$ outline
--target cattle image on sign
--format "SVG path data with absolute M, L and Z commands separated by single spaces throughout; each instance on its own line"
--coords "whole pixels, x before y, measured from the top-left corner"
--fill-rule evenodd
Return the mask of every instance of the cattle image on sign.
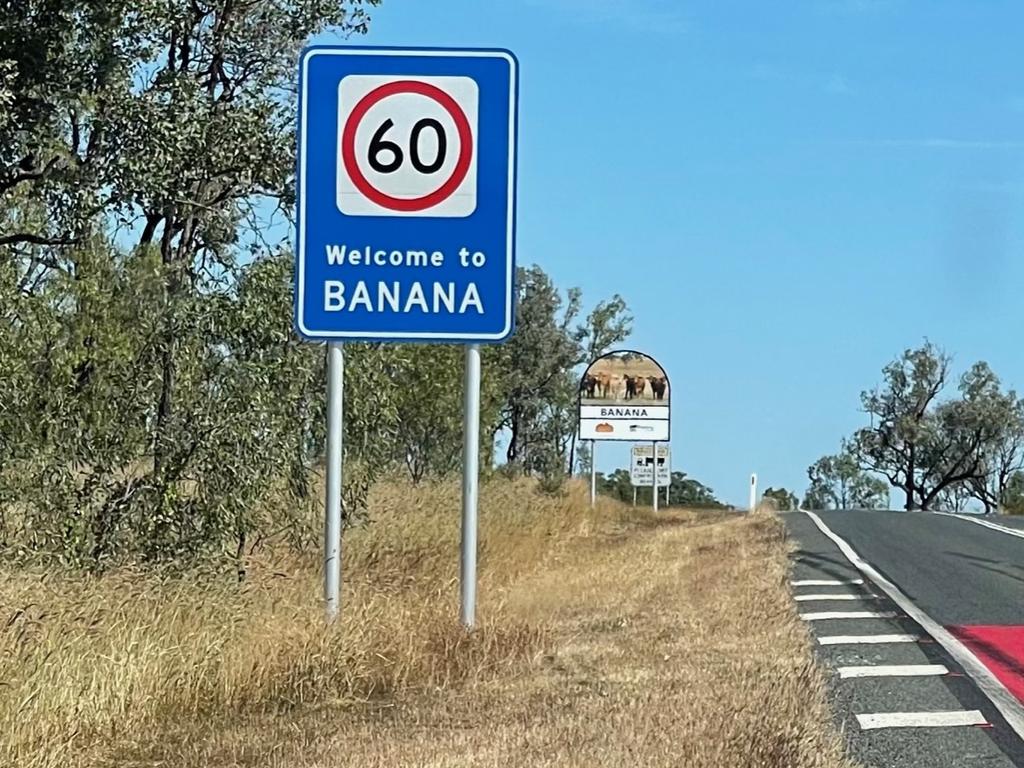
M 580 439 L 593 440 L 650 441 L 664 442 L 669 440 L 670 414 L 670 384 L 664 369 L 651 356 L 633 351 L 615 351 L 602 356 L 590 364 L 580 381 L 579 400 Z
M 514 318 L 514 246 L 518 68 L 514 55 L 504 50 L 417 49 L 314 46 L 304 51 L 300 64 L 297 188 L 296 298 L 295 327 L 304 338 L 318 340 L 501 342 L 512 333 Z

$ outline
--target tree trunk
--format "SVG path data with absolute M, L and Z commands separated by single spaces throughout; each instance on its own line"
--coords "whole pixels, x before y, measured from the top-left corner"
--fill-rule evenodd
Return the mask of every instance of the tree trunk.
M 168 443 L 168 434 L 172 417 L 175 379 L 174 330 L 173 314 L 174 302 L 180 286 L 174 270 L 174 251 L 172 243 L 174 235 L 173 219 L 167 216 L 161 241 L 161 259 L 165 273 L 163 320 L 160 361 L 161 369 L 161 386 L 155 429 L 153 468 L 154 476 L 158 485 L 163 493 L 163 476 L 170 449 Z
M 912 443 L 909 450 L 908 463 L 904 488 L 906 494 L 905 511 L 911 511 L 915 508 L 914 495 L 916 487 L 914 478 L 915 468 L 915 456 L 914 447 Z
M 510 438 L 508 447 L 506 453 L 506 462 L 511 465 L 515 463 L 519 456 L 520 422 L 520 415 L 517 409 L 514 409 L 510 423 Z

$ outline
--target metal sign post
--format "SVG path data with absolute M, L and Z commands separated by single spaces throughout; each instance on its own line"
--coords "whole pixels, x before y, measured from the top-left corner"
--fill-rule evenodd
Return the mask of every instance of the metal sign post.
M 653 469 L 652 474 L 653 478 L 652 483 L 653 508 L 654 512 L 658 512 L 659 505 L 658 490 L 658 467 L 657 463 L 658 451 L 658 444 L 656 441 L 652 443 L 653 449 Z
M 339 603 L 342 472 L 342 341 L 471 343 L 466 353 L 465 432 L 462 556 L 462 619 L 469 627 L 474 623 L 475 597 L 479 444 L 480 343 L 501 343 L 513 333 L 514 320 L 516 152 L 518 137 L 518 62 L 510 51 L 494 49 L 379 48 L 356 46 L 313 46 L 303 51 L 299 64 L 297 147 L 297 223 L 294 318 L 296 331 L 306 340 L 328 342 L 328 467 L 325 524 L 325 601 L 328 618 L 336 617 Z
M 475 625 L 478 512 L 479 458 L 479 424 L 481 367 L 480 349 L 478 345 L 466 346 L 465 362 L 464 401 L 464 433 L 460 580 L 461 586 L 461 622 L 470 629 Z
M 344 359 L 342 342 L 332 342 L 327 345 L 327 375 L 328 379 L 326 483 L 325 515 L 324 580 L 325 609 L 327 620 L 332 621 L 336 618 L 339 610 L 341 575 L 342 480 L 343 464 L 343 405 Z
M 595 459 L 596 449 L 596 441 L 592 440 L 590 442 L 590 468 L 591 472 L 590 485 L 590 505 L 592 509 L 595 507 L 596 501 L 596 463 Z

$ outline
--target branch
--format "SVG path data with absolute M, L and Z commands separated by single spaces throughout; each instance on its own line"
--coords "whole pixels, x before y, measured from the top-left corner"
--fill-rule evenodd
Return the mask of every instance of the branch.
M 61 246 L 74 245 L 80 241 L 76 238 L 72 238 L 68 236 L 52 238 L 31 233 L 22 232 L 9 235 L 4 235 L 0 236 L 0 246 L 4 245 L 19 244 L 23 243 L 48 246 Z

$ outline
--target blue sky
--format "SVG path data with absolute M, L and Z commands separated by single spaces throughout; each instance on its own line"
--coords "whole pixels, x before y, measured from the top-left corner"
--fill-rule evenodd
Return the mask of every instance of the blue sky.
M 807 466 L 863 422 L 858 393 L 876 383 L 885 362 L 926 336 L 952 353 L 959 368 L 985 358 L 1008 384 L 1024 388 L 1024 355 L 1019 339 L 1024 276 L 1024 5 L 1017 0 L 787 0 L 783 3 L 667 0 L 503 0 L 384 0 L 360 44 L 508 47 L 522 64 L 518 260 L 541 265 L 563 286 L 578 285 L 590 301 L 619 292 L 637 316 L 631 346 L 656 355 L 673 379 L 673 465 L 712 486 L 723 499 L 743 505 L 750 471 L 757 471 L 764 485 L 805 489 Z M 626 466 L 628 448 L 601 444 L 598 469 Z

